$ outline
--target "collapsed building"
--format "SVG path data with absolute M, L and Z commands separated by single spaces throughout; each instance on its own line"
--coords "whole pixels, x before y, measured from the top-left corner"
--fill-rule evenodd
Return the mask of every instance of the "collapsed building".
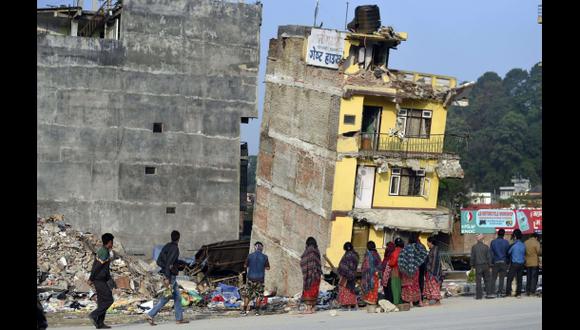
M 165 243 L 172 229 L 180 230 L 182 255 L 191 255 L 202 245 L 217 241 L 238 239 L 240 223 L 240 169 L 245 169 L 245 145 L 240 143 L 240 124 L 257 117 L 257 78 L 259 59 L 259 34 L 261 23 L 261 3 L 253 4 L 206 0 L 178 0 L 172 1 L 125 0 L 103 2 L 101 6 L 86 11 L 81 0 L 73 7 L 42 8 L 37 10 L 37 215 L 63 214 L 67 222 L 80 230 L 100 234 L 111 231 L 122 243 L 128 254 L 150 256 L 154 245 Z
M 391 69 L 388 65 L 390 51 L 408 38 L 406 33 L 396 32 L 390 27 L 380 27 L 380 22 L 359 16 L 357 7 L 357 17 L 349 26 L 349 32 L 292 25 L 279 27 L 277 38 L 270 40 L 266 76 L 266 87 L 257 172 L 256 202 L 252 232 L 252 242 L 263 241 L 271 266 L 265 282 L 268 287 L 277 287 L 282 294 L 294 294 L 303 288 L 299 262 L 307 236 L 315 237 L 328 266 L 337 267 L 343 254 L 343 244 L 350 240 L 359 254 L 365 252 L 367 241 L 374 240 L 382 254 L 385 244 L 396 236 L 408 237 L 412 233 L 420 233 L 423 240 L 429 235 L 450 232 L 450 211 L 437 204 L 439 180 L 448 177 L 463 178 L 463 173 L 457 152 L 466 146 L 466 137 L 461 134 L 449 134 L 445 129 L 447 110 L 450 105 L 465 105 L 464 95 L 474 83 L 459 85 L 454 77 Z

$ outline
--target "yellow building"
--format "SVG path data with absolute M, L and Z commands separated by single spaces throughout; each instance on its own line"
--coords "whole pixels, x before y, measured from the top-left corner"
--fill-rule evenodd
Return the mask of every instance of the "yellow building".
M 390 48 L 407 39 L 405 34 L 391 31 L 369 35 L 348 32 L 345 43 L 342 70 L 345 76 L 343 88 L 345 92 L 340 104 L 337 149 L 337 157 L 332 198 L 332 221 L 330 241 L 326 254 L 331 263 L 337 266 L 344 252 L 342 248 L 345 242 L 351 241 L 359 253 L 364 253 L 368 241 L 373 240 L 382 253 L 386 244 L 397 236 L 407 237 L 411 232 L 420 233 L 424 243 L 429 235 L 450 232 L 449 211 L 437 206 L 439 180 L 443 177 L 463 177 L 456 153 L 457 147 L 466 142 L 462 136 L 446 134 L 447 107 L 451 104 L 463 105 L 455 98 L 473 84 L 457 87 L 456 78 L 438 75 L 387 69 L 386 62 Z
M 328 259 L 324 272 L 329 272 L 329 266 L 338 266 L 344 242 L 351 241 L 361 253 L 369 239 L 375 241 L 379 249 L 395 235 L 407 238 L 410 232 L 422 232 L 424 237 L 433 233 L 450 232 L 449 212 L 437 207 L 437 193 L 441 177 L 463 177 L 463 172 L 453 148 L 466 141 L 446 131 L 447 106 L 462 103 L 462 93 L 469 85 L 458 86 L 455 78 L 396 70 L 388 67 L 389 51 L 406 39 L 406 35 L 387 27 L 378 28 L 372 35 L 294 25 L 279 26 L 277 37 L 270 40 L 266 67 L 264 104 L 256 176 L 256 201 L 253 217 L 251 241 L 264 243 L 264 251 L 269 257 L 271 267 L 264 284 L 269 288 L 276 287 L 279 294 L 294 295 L 302 289 L 302 277 L 299 263 L 308 237 L 315 237 L 321 253 Z

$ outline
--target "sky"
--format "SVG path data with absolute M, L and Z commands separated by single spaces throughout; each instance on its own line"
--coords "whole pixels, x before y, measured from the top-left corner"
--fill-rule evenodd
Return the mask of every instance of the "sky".
M 352 21 L 355 7 L 359 5 L 376 4 L 380 7 L 382 26 L 392 26 L 397 31 L 408 33 L 408 39 L 391 52 L 389 60 L 389 68 L 453 76 L 460 81 L 474 81 L 485 72 L 492 71 L 503 77 L 510 69 L 517 68 L 528 70 L 541 60 L 542 36 L 542 27 L 537 23 L 538 1 L 524 0 L 496 0 L 476 1 L 454 0 L 414 0 L 400 1 L 350 0 L 348 10 L 348 21 Z M 265 88 L 264 79 L 269 39 L 277 37 L 277 26 L 294 24 L 311 26 L 314 22 L 314 11 L 317 0 L 262 0 L 263 7 L 260 39 L 260 66 L 258 79 L 259 97 L 259 118 L 251 120 L 249 124 L 241 124 L 241 141 L 247 141 L 250 155 L 258 154 L 260 126 Z M 323 23 L 323 28 L 344 29 L 347 0 L 319 0 L 318 24 Z M 47 4 L 72 4 L 73 0 L 46 0 L 37 2 L 38 7 L 43 7 Z M 92 0 L 85 0 L 85 7 L 90 6 Z M 246 0 L 248 4 L 256 1 Z

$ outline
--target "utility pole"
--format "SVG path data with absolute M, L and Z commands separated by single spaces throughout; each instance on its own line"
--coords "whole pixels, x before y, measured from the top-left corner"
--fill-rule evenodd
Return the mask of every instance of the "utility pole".
M 313 26 L 316 27 L 316 24 L 317 18 L 319 7 L 319 0 L 317 0 L 317 1 L 314 14 L 314 22 Z
M 346 1 L 346 7 L 345 20 L 344 29 L 347 30 L 348 13 L 349 2 L 347 1 Z

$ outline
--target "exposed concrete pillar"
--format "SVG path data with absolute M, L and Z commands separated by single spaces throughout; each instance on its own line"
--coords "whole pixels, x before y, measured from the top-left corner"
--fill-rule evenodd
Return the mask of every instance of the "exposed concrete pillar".
M 77 36 L 78 32 L 78 22 L 74 20 L 72 20 L 71 23 L 71 36 Z

